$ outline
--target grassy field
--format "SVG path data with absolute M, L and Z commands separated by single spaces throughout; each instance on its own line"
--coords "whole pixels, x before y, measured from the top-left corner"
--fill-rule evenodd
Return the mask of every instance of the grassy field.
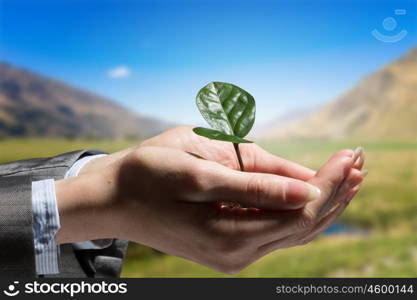
M 104 151 L 113 152 L 132 145 L 136 142 L 121 140 L 112 141 L 94 140 L 64 140 L 42 139 L 11 139 L 9 140 L 0 140 L 0 163 L 4 163 L 10 161 L 35 157 L 48 157 L 70 151 L 85 149 L 99 149 Z
M 266 277 L 359 276 L 415 276 L 417 272 L 417 235 L 415 231 L 417 227 L 417 142 L 321 141 L 261 141 L 260 144 L 272 152 L 317 169 L 331 153 L 343 148 L 355 148 L 361 144 L 366 150 L 369 174 L 360 192 L 341 219 L 345 223 L 367 229 L 368 235 L 345 235 L 323 236 L 306 246 L 283 250 L 270 254 L 241 272 L 236 276 L 247 277 Z M 129 248 L 127 261 L 123 270 L 123 276 L 132 277 L 197 277 L 226 276 L 193 263 L 167 255 L 159 255 L 145 247 L 132 244 Z M 4 162 L 31 157 L 48 156 L 67 151 L 86 148 L 93 149 L 102 149 L 110 152 L 131 145 L 130 141 L 97 141 L 37 140 L 2 140 L 0 144 L 0 162 Z

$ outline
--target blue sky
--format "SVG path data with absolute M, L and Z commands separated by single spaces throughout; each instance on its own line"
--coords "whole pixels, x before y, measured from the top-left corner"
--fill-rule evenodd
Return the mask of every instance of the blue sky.
M 223 81 L 235 83 L 253 94 L 257 102 L 257 118 L 259 123 L 271 120 L 288 111 L 300 107 L 317 106 L 330 100 L 354 85 L 359 79 L 405 53 L 417 44 L 417 1 L 351 0 L 323 0 L 251 1 L 247 0 L 211 1 L 191 0 L 187 1 L 95 0 L 0 0 L 0 59 L 108 97 L 137 112 L 184 124 L 204 124 L 193 102 L 198 89 L 210 81 Z M 381 42 L 370 33 L 375 29 L 388 36 L 394 36 L 405 29 L 408 35 L 394 43 Z M 395 9 L 406 9 L 397 15 Z

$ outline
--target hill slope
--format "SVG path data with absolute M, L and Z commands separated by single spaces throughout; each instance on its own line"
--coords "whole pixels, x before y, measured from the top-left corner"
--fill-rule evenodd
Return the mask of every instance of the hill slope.
M 279 137 L 324 138 L 340 138 L 345 137 L 368 138 L 417 138 L 417 49 L 413 49 L 408 54 L 362 80 L 352 89 L 321 109 L 310 114 L 301 120 L 291 122 L 276 129 L 272 136 Z
M 19 69 L 5 63 L 0 63 L 0 136 L 22 136 L 91 137 L 110 138 L 130 136 L 136 137 L 153 135 L 167 128 L 168 124 L 151 118 L 139 116 L 116 104 L 107 99 L 67 85 L 24 70 Z

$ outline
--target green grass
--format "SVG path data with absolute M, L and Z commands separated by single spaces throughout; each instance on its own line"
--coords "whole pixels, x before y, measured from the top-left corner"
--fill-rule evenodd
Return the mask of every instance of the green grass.
M 250 266 L 237 275 L 247 277 L 270 277 L 283 276 L 287 277 L 336 276 L 414 276 L 417 272 L 417 235 L 414 230 L 417 226 L 417 142 L 395 141 L 300 141 L 260 141 L 262 146 L 274 153 L 316 169 L 335 151 L 345 148 L 355 148 L 361 144 L 366 150 L 366 164 L 369 174 L 360 192 L 342 217 L 343 221 L 353 225 L 367 228 L 370 234 L 365 236 L 334 236 L 321 238 L 306 246 L 282 250 L 271 254 Z M 160 255 L 149 249 L 132 243 L 129 248 L 128 255 L 123 271 L 123 276 L 164 277 L 226 276 L 185 260 L 167 255 Z M 0 163 L 32 157 L 44 157 L 78 149 L 100 149 L 112 152 L 130 146 L 136 142 L 124 141 L 28 139 L 24 140 L 0 140 Z
M 104 151 L 113 152 L 124 148 L 136 143 L 132 141 L 120 140 L 111 141 L 107 140 L 68 140 L 64 139 L 60 140 L 55 139 L 37 138 L 35 139 L 10 139 L 0 140 L 0 163 L 3 163 L 11 161 L 36 157 L 48 157 L 70 151 L 85 149 L 99 149 Z

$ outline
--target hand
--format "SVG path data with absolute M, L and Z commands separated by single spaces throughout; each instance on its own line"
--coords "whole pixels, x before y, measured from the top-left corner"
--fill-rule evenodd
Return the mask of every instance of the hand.
M 139 145 L 145 146 L 153 146 L 170 147 L 182 150 L 191 153 L 196 154 L 209 160 L 217 162 L 232 169 L 239 170 L 239 164 L 232 144 L 214 140 L 210 140 L 195 134 L 192 130 L 193 126 L 179 126 L 152 138 L 146 140 Z M 243 158 L 246 171 L 251 172 L 267 173 L 279 175 L 307 181 L 313 177 L 315 173 L 313 170 L 274 155 L 266 151 L 254 143 L 240 144 L 240 150 Z M 363 177 L 367 176 L 367 171 L 361 171 L 364 165 L 364 155 L 363 148 L 360 147 L 355 150 L 355 155 L 353 169 L 357 169 L 360 173 L 353 171 L 352 177 L 359 174 Z M 358 191 L 358 187 L 347 192 L 352 199 Z M 327 227 L 322 227 L 323 231 L 335 220 L 328 218 Z M 344 211 L 339 207 L 337 216 Z M 329 207 L 328 210 L 335 209 Z M 336 214 L 331 215 L 336 216 Z
M 238 172 L 215 162 L 200 159 L 176 149 L 142 146 L 128 151 L 107 165 L 106 169 L 92 170 L 74 179 L 58 181 L 56 185 L 62 226 L 56 237 L 59 243 L 101 238 L 121 238 L 135 241 L 174 255 L 186 258 L 228 273 L 234 273 L 268 252 L 278 248 L 293 246 L 318 231 L 343 208 L 352 190 L 362 179 L 360 172 L 352 168 L 354 160 L 351 149 L 338 153 L 309 181 L 321 189 L 321 195 L 302 209 L 290 211 L 279 211 L 293 206 L 293 202 L 305 202 L 310 194 L 310 187 L 303 181 L 270 174 Z M 237 201 L 249 208 L 230 208 L 218 204 L 228 200 Z M 328 210 L 333 212 L 326 216 Z
M 239 166 L 235 151 L 231 143 L 207 139 L 196 134 L 192 130 L 193 126 L 180 126 L 169 130 L 161 134 L 141 142 L 137 147 L 133 147 L 96 160 L 90 163 L 83 169 L 81 174 L 100 170 L 131 152 L 142 146 L 146 146 L 167 147 L 177 149 L 200 156 L 207 160 L 214 161 L 231 169 L 239 170 Z M 313 170 L 271 154 L 252 142 L 251 144 L 240 144 L 239 146 L 245 167 L 245 171 L 250 172 L 266 173 L 284 176 L 302 180 L 307 180 L 313 177 L 315 173 Z
M 193 126 L 179 126 L 142 142 L 139 146 L 151 146 L 168 147 L 182 150 L 186 152 L 195 154 L 209 160 L 217 162 L 232 169 L 238 170 L 239 166 L 235 151 L 231 143 L 229 143 L 208 139 L 195 134 L 192 130 Z M 240 149 L 243 159 L 246 171 L 250 172 L 269 173 L 293 178 L 306 181 L 312 178 L 316 174 L 313 170 L 271 154 L 255 144 L 241 144 Z M 91 170 L 99 170 L 130 152 L 134 151 L 135 147 L 131 148 L 94 161 L 85 167 L 82 172 L 88 173 Z M 364 163 L 364 155 L 362 147 L 356 150 L 354 169 L 361 171 L 360 175 L 364 178 L 368 172 L 362 170 Z M 318 230 L 306 240 L 311 240 L 327 228 L 343 211 L 346 206 L 339 206 L 338 213 L 332 213 L 322 227 Z M 358 187 L 354 190 L 347 191 L 347 194 L 354 196 L 358 191 Z M 334 210 L 335 207 L 329 207 L 327 213 Z M 300 207 L 304 203 L 299 203 Z

